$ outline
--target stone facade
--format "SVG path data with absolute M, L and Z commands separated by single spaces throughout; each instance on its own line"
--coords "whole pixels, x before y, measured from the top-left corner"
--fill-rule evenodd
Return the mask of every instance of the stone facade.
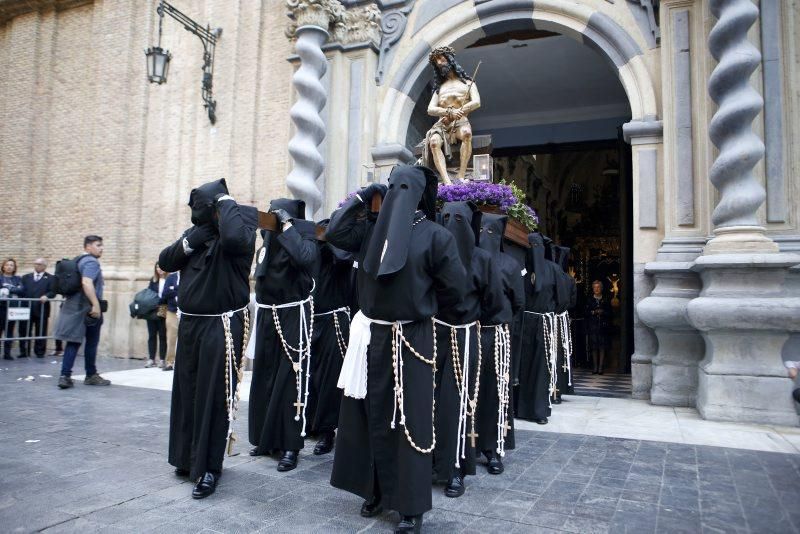
M 298 15 L 288 18 L 287 10 L 305 3 L 326 11 L 328 40 L 319 44 L 328 66 L 318 74 L 325 101 L 318 114 L 326 134 L 318 149 L 325 167 L 313 183 L 321 196 L 320 214 L 331 210 L 342 196 L 367 180 L 382 179 L 392 164 L 413 158 L 405 139 L 414 105 L 424 89 L 428 50 L 443 44 L 461 50 L 480 38 L 521 28 L 557 32 L 592 48 L 616 69 L 629 101 L 632 119 L 624 128 L 625 139 L 632 145 L 635 297 L 637 304 L 633 366 L 635 396 L 660 404 L 698 406 L 705 417 L 797 422 L 789 402 L 777 410 L 767 409 L 767 393 L 736 400 L 735 388 L 789 388 L 779 361 L 780 346 L 791 331 L 797 331 L 797 270 L 787 269 L 800 260 L 800 178 L 800 1 L 706 0 L 617 1 L 601 0 L 289 0 L 267 0 L 235 3 L 203 0 L 180 6 L 189 16 L 225 30 L 216 51 L 214 95 L 218 102 L 218 124 L 211 127 L 200 104 L 200 45 L 197 38 L 165 19 L 163 44 L 174 53 L 168 82 L 164 87 L 146 85 L 141 50 L 155 41 L 154 3 L 142 1 L 30 2 L 0 0 L 0 120 L 0 188 L 25 209 L 11 209 L 0 221 L 0 254 L 16 256 L 24 265 L 42 253 L 51 258 L 75 253 L 83 234 L 94 232 L 107 238 L 106 268 L 113 309 L 103 340 L 105 349 L 121 356 L 143 354 L 143 326 L 130 324 L 125 307 L 132 291 L 142 286 L 159 249 L 181 232 L 188 214 L 184 205 L 191 185 L 225 175 L 236 198 L 264 207 L 269 198 L 285 194 L 291 162 L 288 146 L 292 134 L 293 75 L 304 55 L 295 50 Z M 707 317 L 722 298 L 758 299 L 759 293 L 744 288 L 762 282 L 770 300 L 732 309 L 721 324 Z M 749 64 L 733 83 L 724 76 L 731 51 L 749 42 Z M 726 163 L 726 149 L 750 145 L 750 167 L 734 173 Z M 733 130 L 717 107 L 733 101 L 745 116 Z M 735 340 L 758 334 L 763 343 L 743 347 Z M 751 17 L 749 28 L 735 17 Z

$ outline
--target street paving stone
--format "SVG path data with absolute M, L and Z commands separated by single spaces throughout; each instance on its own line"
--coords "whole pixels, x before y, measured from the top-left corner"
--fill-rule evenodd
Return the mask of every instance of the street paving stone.
M 296 470 L 278 474 L 274 458 L 252 458 L 246 455 L 247 408 L 241 409 L 235 428 L 241 438 L 237 445 L 240 455 L 228 458 L 215 496 L 199 501 L 190 498 L 191 483 L 175 476 L 166 461 L 170 392 L 121 386 L 89 387 L 78 381 L 73 389 L 61 391 L 56 386 L 60 361 L 47 358 L 2 363 L 0 372 L 0 532 L 212 533 L 217 532 L 311 533 L 390 532 L 398 517 L 394 511 L 369 520 L 359 516 L 360 499 L 328 485 L 333 455 L 312 456 L 313 439 L 308 441 Z M 505 474 L 491 477 L 480 465 L 476 476 L 467 478 L 467 493 L 460 499 L 444 498 L 441 485 L 432 487 L 434 509 L 425 516 L 424 532 L 509 533 L 569 532 L 588 533 L 800 532 L 800 455 L 557 433 L 517 431 L 517 449 L 507 453 Z M 98 366 L 101 372 L 141 367 L 138 361 L 102 358 Z M 17 380 L 32 375 L 35 381 Z

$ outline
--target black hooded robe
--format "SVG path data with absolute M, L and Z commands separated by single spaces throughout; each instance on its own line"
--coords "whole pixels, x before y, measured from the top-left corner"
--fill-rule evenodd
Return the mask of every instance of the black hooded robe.
M 226 366 L 226 342 L 222 319 L 218 316 L 195 316 L 189 314 L 221 314 L 246 307 L 249 301 L 249 275 L 254 251 L 256 218 L 255 209 L 237 205 L 231 198 L 216 203 L 218 235 L 187 255 L 182 242 L 192 229 L 186 231 L 181 238 L 160 253 L 158 263 L 165 270 L 171 272 L 180 271 L 181 281 L 178 300 L 182 314 L 178 332 L 177 353 L 173 380 L 169 438 L 169 464 L 188 471 L 194 481 L 206 472 L 221 473 L 229 424 L 226 408 L 225 370 Z M 189 200 L 193 210 L 193 222 L 198 225 L 212 222 L 215 196 L 228 191 L 223 179 L 193 190 Z M 244 311 L 239 311 L 229 319 L 236 361 L 234 368 L 239 365 L 243 348 Z M 236 372 L 230 378 L 236 388 Z
M 555 263 L 560 267 L 556 287 L 557 300 L 555 314 L 567 313 L 576 306 L 577 298 L 577 288 L 574 278 L 567 273 L 568 266 L 569 248 L 556 246 L 553 255 Z M 565 342 L 564 333 L 560 332 L 558 340 L 558 357 L 556 369 L 557 375 L 557 397 L 566 394 L 572 394 L 573 390 L 570 379 L 572 362 L 567 367 L 567 352 Z M 571 331 L 572 326 L 568 316 L 568 327 Z
M 275 451 L 294 451 L 302 449 L 304 445 L 302 412 L 297 421 L 297 384 L 295 371 L 281 342 L 271 309 L 259 307 L 256 328 L 255 354 L 249 401 L 249 441 L 256 447 L 258 455 L 268 455 Z M 309 297 L 313 284 L 313 272 L 318 253 L 313 222 L 303 220 L 304 203 L 298 200 L 276 199 L 270 203 L 270 210 L 285 209 L 294 219 L 292 226 L 281 233 L 262 230 L 264 244 L 257 257 L 255 295 L 258 304 L 278 305 L 302 301 Z M 292 348 L 298 348 L 300 332 L 300 305 L 276 309 L 284 339 Z M 309 365 L 304 359 L 301 386 L 301 402 L 306 403 L 306 385 L 305 374 Z M 312 309 L 310 303 L 304 303 L 306 319 L 311 320 Z M 298 354 L 290 350 L 292 361 L 298 361 Z
M 476 446 L 472 445 L 473 416 L 469 413 L 472 409 L 469 405 L 466 420 L 460 422 L 467 427 L 462 431 L 467 435 L 462 457 L 458 458 L 459 468 L 456 467 L 457 453 L 461 444 L 459 432 L 461 392 L 456 377 L 456 356 L 463 375 L 465 348 L 466 330 L 461 328 L 455 329 L 457 344 L 455 355 L 451 339 L 452 327 L 437 323 L 437 385 L 435 423 L 437 440 L 433 461 L 433 477 L 435 482 L 446 483 L 455 475 L 474 475 L 476 471 Z M 492 254 L 476 246 L 480 227 L 481 213 L 469 202 L 451 202 L 445 204 L 441 211 L 442 225 L 453 234 L 468 279 L 463 299 L 458 306 L 442 311 L 437 318 L 451 325 L 469 324 L 479 320 L 483 314 L 494 315 L 502 308 L 502 288 L 500 278 L 494 273 Z M 477 324 L 469 329 L 470 352 L 467 395 L 469 399 L 478 400 L 474 395 L 476 383 L 482 370 L 489 365 L 492 354 L 481 353 L 479 370 L 479 344 L 480 336 Z M 481 394 L 484 384 L 478 383 L 478 399 Z M 475 429 L 479 440 L 480 434 L 474 421 Z M 474 409 L 479 410 L 479 401 Z
M 488 311 L 481 316 L 481 343 L 484 362 L 481 371 L 481 385 L 476 423 L 478 438 L 477 451 L 497 451 L 499 447 L 498 430 L 498 415 L 500 403 L 500 397 L 498 393 L 499 361 L 495 361 L 496 326 L 510 330 L 513 318 L 523 310 L 525 302 L 522 268 L 514 258 L 502 251 L 502 241 L 508 216 L 492 214 L 483 214 L 479 244 L 480 248 L 489 252 L 498 267 L 493 270 L 494 275 L 499 277 L 499 283 L 502 288 L 502 307 L 493 314 Z M 509 428 L 505 428 L 504 449 L 509 450 L 515 448 L 513 416 L 512 387 L 509 383 L 509 401 L 505 419 Z
M 546 419 L 551 413 L 549 397 L 550 391 L 550 374 L 544 336 L 544 319 L 540 314 L 554 312 L 556 307 L 556 285 L 559 267 L 544 257 L 544 246 L 541 234 L 533 233 L 528 235 L 531 246 L 526 259 L 527 279 L 524 283 L 526 295 L 525 311 L 523 315 L 521 331 L 520 364 L 519 384 L 515 396 L 516 416 L 523 419 L 534 420 Z
M 309 434 L 314 435 L 335 431 L 338 423 L 342 392 L 337 385 L 349 337 L 350 317 L 349 305 L 352 293 L 353 262 L 352 254 L 336 248 L 329 243 L 318 241 L 319 253 L 315 279 L 317 288 L 314 293 L 315 313 L 312 346 L 311 379 L 312 385 L 307 412 L 310 427 Z M 327 226 L 328 221 L 320 221 L 319 226 Z
M 389 179 L 389 189 L 377 220 L 370 216 L 359 198 L 351 199 L 332 215 L 327 234 L 328 241 L 338 247 L 355 253 L 359 264 L 357 283 L 360 308 L 367 318 L 386 321 L 411 321 L 402 325 L 403 336 L 414 349 L 426 359 L 432 359 L 434 348 L 433 316 L 459 303 L 466 277 L 452 234 L 433 222 L 438 178 L 433 171 L 421 167 L 397 166 Z M 379 490 L 383 506 L 405 515 L 419 515 L 432 508 L 431 489 L 432 454 L 417 451 L 409 442 L 405 430 L 423 451 L 431 446 L 433 425 L 433 369 L 404 347 L 402 353 L 406 424 L 391 426 L 395 405 L 393 358 L 393 326 L 373 323 L 367 356 L 368 366 L 367 393 L 365 399 L 342 398 L 331 484 L 369 500 Z

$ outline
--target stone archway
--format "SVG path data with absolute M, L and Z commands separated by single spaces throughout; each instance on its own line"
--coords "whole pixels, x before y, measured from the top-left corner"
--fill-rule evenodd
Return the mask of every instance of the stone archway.
M 595 49 L 615 68 L 629 101 L 632 119 L 626 126 L 626 133 L 631 137 L 660 137 L 660 125 L 654 86 L 643 60 L 641 48 L 629 33 L 607 15 L 578 4 L 562 0 L 537 1 L 534 8 L 530 0 L 497 0 L 490 2 L 477 2 L 475 10 L 465 10 L 429 21 L 413 38 L 417 43 L 400 65 L 388 78 L 389 87 L 380 110 L 376 145 L 373 149 L 373 158 L 377 161 L 403 161 L 411 158 L 404 145 L 405 135 L 416 100 L 422 92 L 427 81 L 424 75 L 429 51 L 435 46 L 449 45 L 459 50 L 480 38 L 519 29 L 536 29 L 559 33 Z
M 644 263 L 653 259 L 660 242 L 658 209 L 660 161 L 663 156 L 661 114 L 652 77 L 646 66 L 642 48 L 628 31 L 606 14 L 586 6 L 564 0 L 475 0 L 473 6 L 461 3 L 448 10 L 441 10 L 422 21 L 417 20 L 415 31 L 404 39 L 411 39 L 415 46 L 406 51 L 398 67 L 389 72 L 385 79 L 388 87 L 380 105 L 376 141 L 371 151 L 373 160 L 378 168 L 410 162 L 415 159 L 406 144 L 406 136 L 414 108 L 427 83 L 428 54 L 434 47 L 448 45 L 459 51 L 482 38 L 517 30 L 541 30 L 561 34 L 595 50 L 615 71 L 625 92 L 631 110 L 631 120 L 623 126 L 624 139 L 632 145 L 633 217 L 633 305 L 650 294 L 652 283 L 644 272 Z M 631 366 L 634 398 L 649 398 L 652 378 L 651 361 L 655 343 L 653 333 L 633 316 L 634 350 Z

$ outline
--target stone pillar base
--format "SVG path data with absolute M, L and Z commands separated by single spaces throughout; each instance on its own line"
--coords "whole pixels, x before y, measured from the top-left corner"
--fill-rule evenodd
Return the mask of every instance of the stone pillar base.
M 746 421 L 763 424 L 798 426 L 800 419 L 793 407 L 791 398 L 792 382 L 785 377 L 768 377 L 744 375 L 709 374 L 703 371 L 699 377 L 697 405 L 701 417 L 709 420 L 741 422 Z
M 792 382 L 787 376 L 781 353 L 789 334 L 800 330 L 800 298 L 787 293 L 786 282 L 789 267 L 800 263 L 800 255 L 774 253 L 770 254 L 718 254 L 704 255 L 696 260 L 694 268 L 702 276 L 703 288 L 700 296 L 689 303 L 687 310 L 690 322 L 702 332 L 706 347 L 706 355 L 699 367 L 697 407 L 703 417 L 708 419 L 798 426 L 798 418 L 791 395 Z
M 642 355 L 636 353 L 632 355 L 631 364 L 632 394 L 632 399 L 646 400 L 650 400 L 650 395 L 652 380 L 652 367 L 650 355 Z
M 779 245 L 766 236 L 764 227 L 755 226 L 730 226 L 715 229 L 714 236 L 705 246 L 703 253 L 705 255 L 714 254 L 737 253 L 772 253 L 779 252 Z

